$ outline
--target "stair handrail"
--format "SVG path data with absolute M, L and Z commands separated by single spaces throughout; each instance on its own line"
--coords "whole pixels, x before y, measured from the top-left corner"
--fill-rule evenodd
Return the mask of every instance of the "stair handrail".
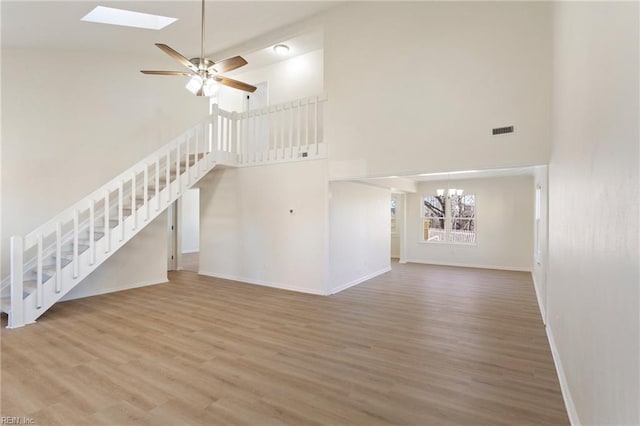
M 237 123 L 258 116 L 275 114 L 282 111 L 307 105 L 318 104 L 327 101 L 327 94 L 323 93 L 318 95 L 305 97 L 243 112 L 232 112 L 221 109 L 218 105 L 214 105 L 213 114 L 208 114 L 194 125 L 128 168 L 97 189 L 82 198 L 24 236 L 22 249 L 26 251 L 36 245 L 38 237 L 42 235 L 47 236 L 55 232 L 58 223 L 65 223 L 73 220 L 73 212 L 87 208 L 87 200 L 103 198 L 106 191 L 116 191 L 123 180 L 128 180 L 133 173 L 138 174 L 168 153 L 172 152 L 178 144 L 182 144 L 187 138 L 192 137 L 200 132 L 203 138 L 207 134 L 206 127 L 211 126 L 216 127 L 217 117 L 232 121 L 234 128 Z M 228 138 L 229 145 L 218 150 L 216 142 L 211 147 L 206 140 L 201 145 L 205 152 L 221 151 L 236 156 L 240 155 L 240 136 L 237 132 Z M 217 129 L 212 138 L 217 139 Z M 237 165 L 241 165 L 247 161 L 242 161 Z M 245 157 L 249 152 L 244 152 Z M 316 138 L 316 150 L 318 142 Z
M 174 138 L 169 142 L 156 150 L 106 183 L 96 190 L 87 195 L 46 222 L 24 236 L 23 250 L 25 251 L 37 244 L 38 235 L 49 235 L 55 232 L 57 224 L 61 222 L 67 222 L 73 219 L 74 212 L 86 208 L 88 200 L 103 198 L 106 191 L 114 191 L 118 189 L 120 182 L 130 177 L 133 173 L 137 174 L 141 172 L 147 167 L 155 162 L 157 158 L 160 158 L 173 150 L 177 145 L 182 143 L 190 137 L 197 134 L 201 128 L 203 139 L 205 132 L 204 126 L 210 122 L 211 118 L 208 114 L 204 119 L 199 120 L 198 123 Z M 210 152 L 208 142 L 202 144 L 202 147 L 207 149 L 203 152 Z

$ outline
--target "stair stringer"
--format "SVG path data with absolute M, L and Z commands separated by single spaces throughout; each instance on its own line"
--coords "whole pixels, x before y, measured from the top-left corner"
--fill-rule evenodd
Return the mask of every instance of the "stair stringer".
M 78 255 L 78 275 L 74 277 L 73 261 L 62 268 L 60 277 L 55 274 L 42 286 L 41 307 L 37 308 L 37 295 L 35 290 L 22 300 L 22 320 L 14 317 L 12 311 L 8 312 L 9 319 L 7 328 L 15 328 L 34 323 L 42 315 L 70 291 L 79 284 L 109 258 L 183 195 L 185 191 L 191 187 L 216 167 L 215 152 L 207 153 L 192 166 L 191 170 L 202 170 L 199 176 L 193 177 L 192 173 L 188 170 L 180 174 L 180 179 L 176 179 L 161 190 L 144 204 L 139 207 L 119 225 L 109 229 L 109 236 L 95 241 L 95 261 L 91 264 L 91 256 L 90 249 Z M 60 278 L 60 292 L 56 290 L 56 282 Z M 105 251 L 107 242 L 109 240 L 109 250 Z M 158 196 L 160 200 L 160 207 L 156 208 L 158 204 Z M 124 239 L 122 236 L 123 228 L 124 226 Z M 149 212 L 147 217 L 147 207 Z

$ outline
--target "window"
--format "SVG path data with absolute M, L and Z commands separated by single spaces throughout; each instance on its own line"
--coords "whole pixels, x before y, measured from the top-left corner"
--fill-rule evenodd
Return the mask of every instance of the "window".
M 441 191 L 451 195 L 428 195 L 424 197 L 423 208 L 423 240 L 429 242 L 445 242 L 455 244 L 476 244 L 476 199 L 475 194 L 462 194 L 461 190 L 453 191 Z

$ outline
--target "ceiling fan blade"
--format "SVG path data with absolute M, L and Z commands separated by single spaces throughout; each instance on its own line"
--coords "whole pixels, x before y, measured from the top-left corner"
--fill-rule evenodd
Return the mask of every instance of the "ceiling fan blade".
M 243 82 L 226 77 L 216 76 L 215 80 L 221 84 L 237 89 L 252 93 L 257 89 L 256 87 Z
M 191 76 L 195 74 L 189 72 L 175 71 L 158 71 L 144 70 L 139 71 L 144 74 L 153 75 L 163 75 L 180 76 L 184 75 L 185 76 Z
M 155 45 L 167 54 L 186 67 L 195 72 L 198 72 L 198 68 L 193 64 L 185 57 L 167 45 L 160 43 L 156 43 Z
M 225 73 L 241 67 L 247 64 L 246 60 L 240 56 L 234 56 L 236 57 L 229 58 L 215 63 L 209 68 L 211 71 L 212 67 L 216 72 L 221 73 Z

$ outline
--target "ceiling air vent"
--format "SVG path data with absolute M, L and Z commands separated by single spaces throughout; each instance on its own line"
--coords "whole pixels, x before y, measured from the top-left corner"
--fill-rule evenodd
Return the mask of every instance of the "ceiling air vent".
M 512 133 L 514 132 L 514 126 L 508 126 L 506 127 L 493 128 L 492 131 L 492 135 L 499 135 L 503 134 Z

